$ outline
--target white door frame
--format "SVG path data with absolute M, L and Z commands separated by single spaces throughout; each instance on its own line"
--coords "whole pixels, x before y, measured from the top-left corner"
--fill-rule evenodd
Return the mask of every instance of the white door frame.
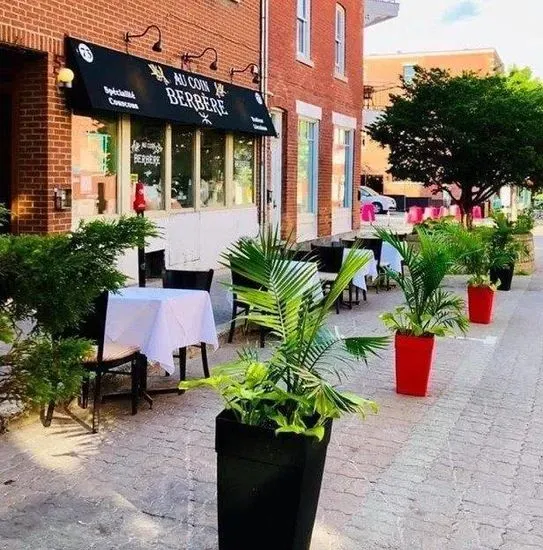
M 273 227 L 281 230 L 282 212 L 282 194 L 283 172 L 283 111 L 279 109 L 272 109 L 271 112 L 272 119 L 278 136 L 270 138 L 271 142 L 270 149 L 270 179 L 271 201 L 271 209 L 270 220 Z

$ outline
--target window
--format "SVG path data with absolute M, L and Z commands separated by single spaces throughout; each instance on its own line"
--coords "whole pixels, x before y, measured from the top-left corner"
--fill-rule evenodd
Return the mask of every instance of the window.
M 318 122 L 304 119 L 300 119 L 298 130 L 298 141 L 297 204 L 298 212 L 303 213 L 313 213 L 316 211 L 318 174 Z
M 148 210 L 164 210 L 164 157 L 165 135 L 165 125 L 150 119 L 138 118 L 131 118 L 130 170 L 130 177 L 132 185 L 139 182 L 144 183 L 145 191 L 145 197 Z
M 211 130 L 201 130 L 200 159 L 200 199 L 202 207 L 217 206 L 224 206 L 226 203 L 225 190 L 225 170 L 226 148 L 226 134 Z
M 173 209 L 182 208 L 194 208 L 194 178 L 193 174 L 194 158 L 194 143 L 195 131 L 179 125 L 172 125 L 172 149 L 171 154 L 172 170 L 171 193 L 171 206 Z
M 334 129 L 333 152 L 332 181 L 332 206 L 335 208 L 350 208 L 352 204 L 353 170 L 354 169 L 353 162 L 354 161 L 353 154 L 354 149 L 353 144 L 353 138 L 354 134 L 353 130 L 336 127 Z
M 311 0 L 297 0 L 297 52 L 298 56 L 308 59 L 310 58 L 310 22 Z
M 235 205 L 252 204 L 254 201 L 254 139 L 247 136 L 233 135 L 233 172 L 234 194 L 233 201 Z
M 404 65 L 403 70 L 403 76 L 404 80 L 407 84 L 411 84 L 413 81 L 415 74 L 415 66 L 413 65 Z
M 335 29 L 335 73 L 338 75 L 345 76 L 345 46 L 346 24 L 346 13 L 344 7 L 339 4 L 336 4 Z
M 83 217 L 101 214 L 113 214 L 117 212 L 118 154 L 118 145 L 117 118 L 98 118 L 75 115 L 72 118 L 72 208 L 75 217 Z

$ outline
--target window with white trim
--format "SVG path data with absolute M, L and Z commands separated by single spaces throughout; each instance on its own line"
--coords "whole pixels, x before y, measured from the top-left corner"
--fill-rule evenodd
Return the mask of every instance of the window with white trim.
M 354 161 L 354 130 L 335 126 L 334 129 L 333 150 L 332 167 L 332 206 L 335 208 L 350 208 L 352 205 L 353 181 Z
M 310 59 L 310 45 L 311 23 L 310 19 L 311 11 L 311 0 L 297 0 L 297 55 L 305 59 Z
M 308 119 L 300 118 L 298 124 L 298 159 L 297 182 L 297 209 L 299 213 L 315 213 L 317 208 L 318 170 L 318 121 Z
M 346 49 L 345 45 L 346 41 L 346 12 L 344 7 L 340 4 L 336 4 L 335 23 L 335 73 L 341 76 L 345 76 L 345 55 Z

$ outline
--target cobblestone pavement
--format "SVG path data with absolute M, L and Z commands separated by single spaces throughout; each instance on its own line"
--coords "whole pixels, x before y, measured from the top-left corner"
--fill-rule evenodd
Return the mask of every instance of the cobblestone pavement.
M 543 549 L 543 337 L 543 273 L 529 278 L 515 277 L 513 292 L 499 293 L 493 325 L 472 327 L 466 339 L 443 339 L 438 342 L 430 395 L 426 400 L 395 395 L 391 349 L 352 376 L 349 388 L 374 398 L 382 406 L 379 414 L 364 421 L 352 418 L 335 423 L 327 461 L 312 550 L 415 549 L 420 550 Z M 209 393 L 195 392 L 158 398 L 152 411 L 143 408 L 135 418 L 128 415 L 126 403 L 107 407 L 108 417 L 100 434 L 92 437 L 71 415 L 57 414 L 49 430 L 32 423 L 0 438 L 0 548 L 4 550 L 147 549 L 216 550 L 214 417 L 221 407 L 218 399 Z M 346 334 L 383 332 L 377 314 L 401 300 L 398 291 L 370 293 L 367 304 L 330 319 Z M 231 356 L 235 348 L 226 345 L 211 358 L 215 363 Z M 463 282 L 455 279 L 448 284 L 463 293 Z M 200 375 L 199 364 L 193 363 L 192 375 Z

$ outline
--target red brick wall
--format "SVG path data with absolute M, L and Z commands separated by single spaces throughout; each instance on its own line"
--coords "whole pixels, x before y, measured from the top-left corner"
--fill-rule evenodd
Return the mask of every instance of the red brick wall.
M 192 71 L 228 81 L 230 67 L 243 68 L 249 63 L 260 63 L 260 0 L 244 0 L 238 3 L 233 0 L 164 0 L 152 3 L 145 0 L 114 2 L 107 0 L 0 0 L 0 46 L 11 45 L 45 53 L 40 59 L 26 59 L 18 72 L 21 115 L 18 123 L 20 127 L 16 164 L 18 168 L 13 196 L 13 207 L 16 211 L 15 231 L 58 231 L 70 229 L 71 212 L 54 212 L 53 207 L 53 188 L 70 188 L 71 154 L 71 120 L 62 93 L 56 88 L 56 72 L 63 55 L 65 34 L 70 35 L 124 52 L 123 36 L 126 31 L 141 32 L 150 24 L 157 24 L 162 30 L 163 53 L 155 53 L 150 49 L 157 36 L 151 31 L 146 37 L 134 40 L 130 47 L 130 53 L 175 66 L 180 66 L 180 56 L 184 51 L 199 52 L 209 46 L 217 48 L 219 56 L 219 71 L 213 72 L 208 69 L 210 58 L 192 64 Z M 236 75 L 236 84 L 257 88 L 248 73 Z
M 360 131 L 362 103 L 362 56 L 363 2 L 359 0 L 341 0 L 346 12 L 346 73 L 348 83 L 334 77 L 334 31 L 336 2 L 329 0 L 312 0 L 311 25 L 311 59 L 315 66 L 311 67 L 296 60 L 296 0 L 283 0 L 270 2 L 269 73 L 270 106 L 284 110 L 284 140 L 282 212 L 282 231 L 285 236 L 296 232 L 297 212 L 296 200 L 297 180 L 297 128 L 296 99 L 322 108 L 319 142 L 318 232 L 320 236 L 330 235 L 332 214 L 330 201 L 331 196 L 332 163 L 333 111 L 357 118 L 359 127 L 355 133 L 355 155 L 354 186 L 358 186 L 360 171 Z M 353 228 L 359 228 L 358 193 L 354 192 Z

